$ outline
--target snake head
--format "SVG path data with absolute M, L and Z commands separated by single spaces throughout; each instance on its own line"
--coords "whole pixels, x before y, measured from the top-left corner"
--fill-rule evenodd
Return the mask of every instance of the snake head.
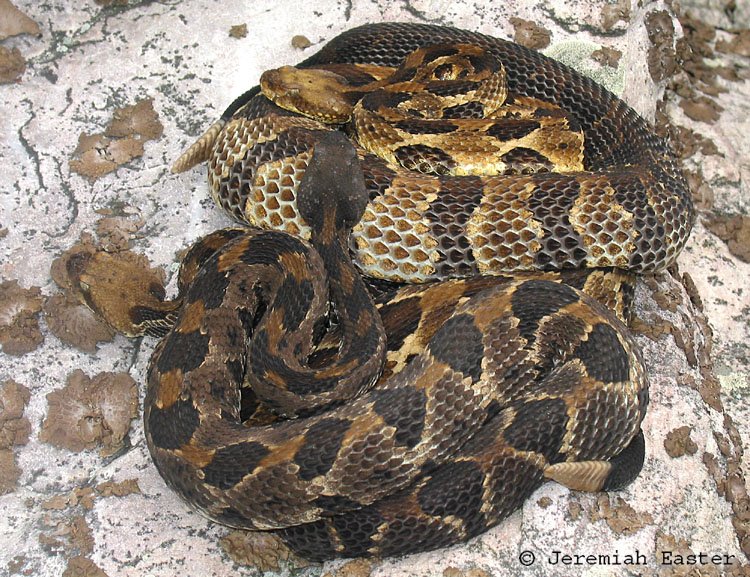
M 263 95 L 280 107 L 302 115 L 313 117 L 322 122 L 338 124 L 345 123 L 350 119 L 354 103 L 348 93 L 353 90 L 345 77 L 330 71 L 315 69 L 301 69 L 290 66 L 285 66 L 280 68 L 266 71 L 261 75 L 260 84 Z
M 131 337 L 146 334 L 162 337 L 173 323 L 168 318 L 179 305 L 174 301 L 166 301 L 163 280 L 158 272 L 149 268 L 144 258 L 133 254 L 111 254 L 101 250 L 87 250 L 68 255 L 65 261 L 65 282 L 68 292 L 116 331 Z
M 297 190 L 297 206 L 302 216 L 313 230 L 330 236 L 336 231 L 347 231 L 359 222 L 368 202 L 368 197 L 362 169 L 354 146 L 342 132 L 332 131 L 324 133 L 314 145 L 313 154 Z

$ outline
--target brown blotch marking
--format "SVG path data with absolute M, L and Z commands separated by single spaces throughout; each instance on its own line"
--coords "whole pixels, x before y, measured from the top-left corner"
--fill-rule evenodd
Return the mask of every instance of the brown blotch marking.
M 272 370 L 265 370 L 264 373 L 264 380 L 268 382 L 273 384 L 277 389 L 285 390 L 287 385 L 286 381 L 276 372 Z
M 305 435 L 303 434 L 286 440 L 272 449 L 263 459 L 258 462 L 257 468 L 269 468 L 292 461 L 299 448 L 305 443 Z
M 417 497 L 422 510 L 429 515 L 443 518 L 448 517 L 457 517 L 471 525 L 478 523 L 483 527 L 483 513 L 482 515 L 485 476 L 477 464 L 471 461 L 454 461 L 441 466 L 427 481 L 419 490 Z M 475 533 L 468 526 L 469 535 Z
M 280 253 L 278 258 L 279 262 L 286 272 L 288 272 L 298 283 L 308 279 L 308 268 L 306 265 L 306 256 L 300 253 L 287 251 Z
M 395 92 L 391 91 L 396 87 L 392 85 L 383 89 L 374 91 L 364 96 L 360 102 L 360 106 L 366 111 L 375 112 L 397 107 L 400 103 L 409 99 L 411 95 L 403 91 Z M 397 76 L 401 73 L 397 73 L 390 79 L 396 83 Z
M 175 451 L 175 453 L 197 468 L 202 468 L 209 464 L 211 461 L 215 452 L 214 450 L 202 447 L 199 447 L 194 444 L 194 440 L 192 440 Z
M 476 175 L 458 178 L 452 177 L 441 180 L 442 188 L 438 197 L 425 212 L 425 219 L 429 221 L 432 234 L 439 237 L 442 251 L 445 255 L 444 263 L 437 263 L 438 267 L 448 265 L 455 266 L 455 274 L 467 276 L 475 276 L 477 271 L 471 239 L 472 235 L 472 216 L 480 205 L 485 201 L 484 180 Z
M 460 50 L 457 46 L 450 44 L 435 44 L 435 45 L 424 47 L 412 52 L 410 56 L 405 60 L 405 64 L 417 67 L 426 61 L 434 60 L 441 58 L 455 56 L 460 54 Z M 464 45 L 461 49 L 472 52 L 470 45 Z
M 156 400 L 156 406 L 161 409 L 168 408 L 178 401 L 183 388 L 184 376 L 181 369 L 174 369 L 164 373 L 160 373 L 158 382 L 158 386 Z
M 204 237 L 197 243 L 191 247 L 180 265 L 179 280 L 181 286 L 189 286 L 192 282 L 203 264 L 205 264 L 211 256 L 221 249 L 228 243 L 240 236 L 246 234 L 247 230 L 229 229 L 225 229 L 216 232 Z
M 316 380 L 323 380 L 333 378 L 339 378 L 347 375 L 355 370 L 361 363 L 361 359 L 353 359 L 341 364 L 336 364 L 316 371 Z
M 270 450 L 262 443 L 254 441 L 246 441 L 235 444 L 224 446 L 217 449 L 212 460 L 202 469 L 205 483 L 223 490 L 231 489 L 245 477 L 255 471 L 259 462 L 269 454 Z
M 545 335 L 534 347 L 537 366 L 538 370 L 545 372 L 557 368 L 555 381 L 565 382 L 569 377 L 575 381 L 579 378 L 577 365 L 569 363 L 562 367 L 558 366 L 562 362 L 571 360 L 571 355 L 580 341 L 587 333 L 591 327 L 584 321 L 570 313 L 570 311 L 564 309 L 547 316 L 541 320 L 539 326 L 539 333 Z M 551 383 L 549 389 L 549 394 L 553 395 Z
M 518 120 L 506 119 L 506 120 L 495 123 L 487 130 L 487 134 L 503 142 L 520 139 L 530 134 L 540 128 L 540 123 L 533 120 Z
M 427 390 L 433 387 L 434 384 L 444 376 L 446 372 L 450 371 L 450 367 L 436 359 L 433 359 L 433 362 L 427 362 L 425 369 L 418 377 L 415 381 L 413 386 L 418 389 L 422 389 Z
M 355 272 L 349 267 L 339 267 L 339 273 L 336 279 L 340 286 L 342 291 L 346 294 L 351 294 L 353 291 L 356 283 Z
M 382 431 L 386 424 L 380 416 L 373 412 L 358 415 L 351 421 L 351 425 L 345 435 L 341 443 L 342 446 L 350 446 L 354 441 L 363 439 L 376 431 Z
M 339 551 L 339 556 L 350 557 L 357 557 L 370 556 L 378 552 L 377 537 L 380 529 L 386 522 L 376 507 L 365 507 L 355 511 L 350 508 L 346 514 L 332 516 L 330 522 L 336 537 L 333 540 Z
M 420 442 L 424 426 L 426 410 L 426 396 L 424 392 L 410 387 L 403 387 L 394 389 L 381 390 L 375 389 L 372 394 L 375 399 L 373 409 L 390 425 L 396 429 L 395 438 L 397 443 L 412 448 Z
M 242 262 L 242 257 L 251 247 L 252 239 L 248 237 L 241 240 L 233 244 L 229 247 L 225 249 L 219 257 L 218 261 L 217 270 L 220 272 L 224 272 L 236 266 L 238 262 Z
M 394 157 L 404 168 L 418 172 L 430 174 L 434 171 L 440 175 L 447 175 L 457 166 L 451 155 L 440 148 L 433 147 L 421 144 L 399 146 L 394 152 Z
M 520 322 L 519 329 L 523 337 L 530 342 L 536 340 L 536 331 L 543 318 L 558 311 L 566 306 L 579 300 L 579 294 L 566 285 L 543 280 L 529 280 L 518 285 L 512 296 L 512 308 L 513 312 Z
M 284 327 L 284 311 L 282 307 L 279 307 L 268 310 L 266 313 L 267 319 L 262 325 L 267 335 L 268 350 L 275 351 L 279 350 L 280 345 L 287 334 L 283 327 Z
M 481 77 L 479 81 L 454 79 L 440 80 L 427 82 L 424 88 L 429 93 L 437 96 L 446 97 L 468 95 L 476 90 L 480 87 Z
M 589 331 L 594 325 L 602 322 L 602 315 L 611 314 L 611 311 L 603 311 L 600 309 L 595 309 L 591 306 L 590 301 L 580 300 L 569 304 L 564 307 L 565 311 L 586 322 Z
M 198 300 L 186 304 L 181 315 L 179 324 L 174 331 L 187 334 L 199 331 L 201 329 L 205 315 L 205 307 L 202 300 Z
M 375 320 L 373 317 L 373 311 L 370 309 L 364 308 L 359 311 L 355 324 L 355 334 L 360 337 L 364 337 L 373 331 Z
M 151 439 L 153 445 L 167 450 L 178 449 L 189 442 L 201 424 L 201 415 L 190 398 L 184 400 L 179 399 L 166 409 L 159 408 L 157 402 L 152 406 L 150 411 L 146 412 L 145 426 L 147 434 Z
M 532 172 L 551 171 L 554 169 L 554 165 L 548 158 L 538 151 L 525 147 L 516 147 L 511 150 L 500 157 L 503 163 L 507 165 L 511 174 L 518 172 L 525 174 Z
M 388 350 L 398 350 L 404 343 L 405 339 L 415 331 L 419 325 L 421 314 L 421 301 L 419 297 L 415 296 L 398 301 L 387 303 L 379 310 L 387 337 Z
M 443 324 L 454 311 L 460 300 L 474 292 L 477 288 L 476 284 L 483 284 L 483 289 L 493 285 L 498 281 L 489 277 L 485 277 L 480 281 L 454 281 L 441 283 L 427 290 L 422 298 L 422 305 L 423 309 L 422 318 L 418 331 L 418 336 L 421 342 L 426 343 Z
M 471 101 L 464 103 L 455 105 L 444 109 L 442 116 L 445 119 L 460 119 L 471 118 L 478 119 L 485 116 L 485 107 L 481 102 Z
M 472 310 L 476 324 L 484 334 L 488 331 L 496 320 L 503 316 L 507 316 L 511 308 L 511 304 L 514 293 L 518 285 L 511 286 L 506 290 L 494 292 L 486 298 L 480 299 L 473 303 Z
M 571 392 L 565 396 L 570 407 L 585 407 L 589 401 L 601 392 L 606 390 L 613 385 L 599 381 L 586 373 L 586 367 L 580 359 L 573 359 L 568 362 L 579 375 L 579 383 L 575 388 L 571 387 Z M 579 414 L 576 419 L 569 424 L 568 428 L 572 430 L 581 425 L 581 421 L 583 417 Z
M 457 124 L 447 121 L 426 120 L 418 119 L 408 118 L 394 123 L 394 127 L 410 134 L 442 134 L 455 132 L 459 128 Z

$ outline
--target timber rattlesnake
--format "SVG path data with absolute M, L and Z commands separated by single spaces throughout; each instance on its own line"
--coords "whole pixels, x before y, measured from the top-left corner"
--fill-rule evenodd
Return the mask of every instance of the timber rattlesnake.
M 209 157 L 213 194 L 237 218 L 298 232 L 307 242 L 278 231 L 226 229 L 201 240 L 187 257 L 179 302 L 132 308 L 124 312 L 131 333 L 147 328 L 160 335 L 176 322 L 151 359 L 144 413 L 148 446 L 163 478 L 188 502 L 215 520 L 235 527 L 276 530 L 293 549 L 310 558 L 402 554 L 449 545 L 479 534 L 511 513 L 547 477 L 584 490 L 612 489 L 629 483 L 641 468 L 644 447 L 640 426 L 648 400 L 646 376 L 634 339 L 614 314 L 579 290 L 597 284 L 602 275 L 622 280 L 623 272 L 563 271 L 568 284 L 560 283 L 555 272 L 503 277 L 503 271 L 615 266 L 634 272 L 656 272 L 671 263 L 685 242 L 694 218 L 689 193 L 670 150 L 633 111 L 605 90 L 567 68 L 515 44 L 464 31 L 416 24 L 379 24 L 344 32 L 303 65 L 354 62 L 395 66 L 417 47 L 455 41 L 479 45 L 504 62 L 511 98 L 547 99 L 570 115 L 583 134 L 583 170 L 570 173 L 542 172 L 490 176 L 412 175 L 353 148 L 343 136 L 280 109 L 253 90 L 236 101 L 177 167 Z M 376 310 L 349 254 L 362 270 L 382 279 L 404 281 L 467 277 L 402 288 L 379 297 Z M 90 307 L 105 313 L 97 304 L 96 257 L 68 265 Z

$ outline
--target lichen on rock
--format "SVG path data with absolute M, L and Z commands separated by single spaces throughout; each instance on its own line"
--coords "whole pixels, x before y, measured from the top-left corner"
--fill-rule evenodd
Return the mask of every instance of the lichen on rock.
M 20 286 L 17 280 L 7 280 L 0 283 L 0 346 L 5 354 L 20 356 L 33 351 L 43 342 L 44 338 L 39 327 L 38 315 L 41 310 L 44 301 L 39 287 L 32 287 L 26 290 Z
M 64 388 L 52 392 L 47 395 L 49 408 L 39 436 L 40 440 L 57 447 L 77 452 L 98 447 L 103 455 L 109 455 L 119 450 L 129 430 L 131 420 L 137 416 L 138 403 L 137 386 L 134 380 L 125 373 L 102 373 L 90 378 L 79 369 L 70 374 Z

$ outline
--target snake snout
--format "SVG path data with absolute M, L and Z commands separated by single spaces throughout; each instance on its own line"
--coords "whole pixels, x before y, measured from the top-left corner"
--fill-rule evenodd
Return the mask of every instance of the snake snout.
M 360 220 L 368 201 L 368 196 L 363 173 L 356 150 L 344 133 L 336 131 L 325 132 L 315 144 L 313 154 L 298 188 L 297 205 L 302 216 L 311 227 L 322 226 L 327 217 L 335 216 L 336 227 L 350 229 Z

